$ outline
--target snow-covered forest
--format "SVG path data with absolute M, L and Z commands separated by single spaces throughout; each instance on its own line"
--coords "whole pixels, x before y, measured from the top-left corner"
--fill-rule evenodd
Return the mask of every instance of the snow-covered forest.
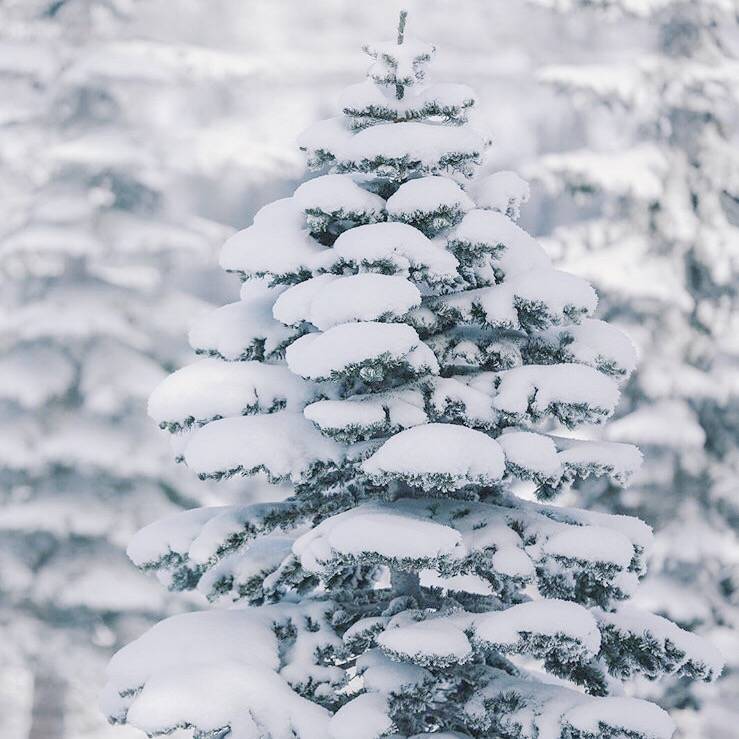
M 739 671 L 739 13 L 735 0 L 424 0 L 351 3 L 332 0 L 8 0 L 0 5 L 0 282 L 0 734 L 11 739 L 132 739 L 149 734 L 204 739 L 332 739 L 504 737 L 508 739 L 729 739 L 737 736 Z

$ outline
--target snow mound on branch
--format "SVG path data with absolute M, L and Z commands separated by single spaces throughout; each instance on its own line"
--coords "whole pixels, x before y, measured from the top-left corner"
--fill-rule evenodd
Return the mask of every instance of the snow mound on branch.
M 550 478 L 559 474 L 561 470 L 561 462 L 554 442 L 548 437 L 531 432 L 515 431 L 503 434 L 497 438 L 497 442 L 503 450 L 508 464 L 524 470 L 531 470 L 546 478 Z
M 189 331 L 189 343 L 196 352 L 215 355 L 227 360 L 240 360 L 256 350 L 268 357 L 288 341 L 295 333 L 272 318 L 272 306 L 276 299 L 284 288 L 270 288 L 258 280 L 253 280 L 248 285 L 245 297 L 241 300 L 218 308 L 201 316 L 194 321 Z
M 456 258 L 446 250 L 433 244 L 424 234 L 407 224 L 387 222 L 360 226 L 349 230 L 340 235 L 334 244 L 332 252 L 344 263 L 354 265 L 356 269 L 387 272 L 391 268 L 394 273 L 416 280 L 424 280 L 431 284 L 456 282 L 458 278 Z
M 149 416 L 162 426 L 175 425 L 179 427 L 203 423 L 219 418 L 237 416 L 252 412 L 268 413 L 278 409 L 299 410 L 317 395 L 315 386 L 297 377 L 284 366 L 267 364 L 259 362 L 226 362 L 222 360 L 206 358 L 184 367 L 170 375 L 155 388 L 150 397 L 148 407 Z
M 566 468 L 587 475 L 591 470 L 607 474 L 616 482 L 623 485 L 640 469 L 643 459 L 642 454 L 635 445 L 604 441 L 587 441 L 558 438 L 557 442 L 558 448 L 563 449 L 559 453 L 560 463 Z
M 421 304 L 421 295 L 417 287 L 403 277 L 369 273 L 337 278 L 332 275 L 322 275 L 290 288 L 278 298 L 274 308 L 274 316 L 285 323 L 295 324 L 301 321 L 307 321 L 324 331 L 338 324 L 362 321 L 374 321 L 384 319 L 396 319 L 403 316 L 412 308 Z
M 311 572 L 320 572 L 337 557 L 373 557 L 385 562 L 396 562 L 433 561 L 441 557 L 461 557 L 465 553 L 461 535 L 452 528 L 413 515 L 412 510 L 405 508 L 396 510 L 388 506 L 363 505 L 327 519 L 297 540 L 293 546 L 293 551 L 299 558 L 303 567 Z
M 550 329 L 535 335 L 537 339 L 551 346 L 562 346 L 565 352 L 577 362 L 600 368 L 611 364 L 627 376 L 631 374 L 636 367 L 637 361 L 637 351 L 629 336 L 616 327 L 604 321 L 586 318 L 579 324 L 559 329 Z
M 302 337 L 288 347 L 286 357 L 288 366 L 292 372 L 310 379 L 327 379 L 368 362 L 376 362 L 384 367 L 398 362 L 416 374 L 438 373 L 438 364 L 432 350 L 422 342 L 413 328 L 404 324 L 386 324 L 375 322 L 339 324 L 320 334 L 309 334 Z
M 496 253 L 496 262 L 508 277 L 533 269 L 542 270 L 551 266 L 551 262 L 545 251 L 536 240 L 502 213 L 491 211 L 476 209 L 468 212 L 457 226 L 453 229 L 448 238 L 449 246 L 458 249 L 479 249 L 484 247 L 487 251 Z
M 646 635 L 661 642 L 672 645 L 684 653 L 684 662 L 690 661 L 697 665 L 706 665 L 704 679 L 712 679 L 720 675 L 723 669 L 725 660 L 719 651 L 707 640 L 691 632 L 682 629 L 666 618 L 629 606 L 622 606 L 615 612 L 598 611 L 597 617 L 601 624 L 612 627 L 623 634 L 623 639 L 628 639 L 631 634 Z
M 248 416 L 218 420 L 194 431 L 184 451 L 185 461 L 194 472 L 204 477 L 230 475 L 240 472 L 244 474 L 265 470 L 272 479 L 290 478 L 297 482 L 318 463 L 329 463 L 340 464 L 342 458 L 340 447 L 334 442 L 324 437 L 302 414 L 286 412 L 267 415 Z
M 183 614 L 160 622 L 143 636 L 125 647 L 114 656 L 108 667 L 108 682 L 102 698 L 103 711 L 116 720 L 126 718 L 127 722 L 153 735 L 170 732 L 186 723 L 204 734 L 229 727 L 234 735 L 251 736 L 266 728 L 275 739 L 288 739 L 297 733 L 308 738 L 317 739 L 325 736 L 329 715 L 326 710 L 297 695 L 277 672 L 280 666 L 277 641 L 268 612 L 233 610 Z
M 474 207 L 474 203 L 458 184 L 449 178 L 438 176 L 430 176 L 411 180 L 402 184 L 392 196 L 387 200 L 387 211 L 390 217 L 403 221 L 403 216 L 411 216 L 415 213 L 432 213 L 444 207 L 463 211 L 467 211 Z
M 312 302 L 321 291 L 332 282 L 340 278 L 336 274 L 320 274 L 290 287 L 279 295 L 273 305 L 272 312 L 273 318 L 288 326 L 295 326 L 308 319 Z
M 480 208 L 493 210 L 508 216 L 513 219 L 517 219 L 520 215 L 520 207 L 529 200 L 530 194 L 529 184 L 516 173 L 511 171 L 499 171 L 475 181 L 471 188 L 472 194 Z
M 329 739 L 376 739 L 383 736 L 387 736 L 393 727 L 393 723 L 388 714 L 387 698 L 379 693 L 366 693 L 356 697 L 340 708 L 332 718 L 329 725 L 328 735 Z
M 249 276 L 267 276 L 279 277 L 310 271 L 313 265 L 325 249 L 313 239 L 305 228 L 303 212 L 293 198 L 286 198 L 274 202 L 262 208 L 255 217 L 253 225 L 232 235 L 221 248 L 220 265 L 224 270 L 240 272 Z
M 418 623 L 386 629 L 378 638 L 378 644 L 385 651 L 394 656 L 398 656 L 413 660 L 416 664 L 432 663 L 438 665 L 448 665 L 465 662 L 472 655 L 472 648 L 468 639 L 461 627 L 450 618 L 432 618 Z
M 499 373 L 500 382 L 497 394 L 493 400 L 494 407 L 515 416 L 523 416 L 531 407 L 536 414 L 544 413 L 552 406 L 561 404 L 579 406 L 586 406 L 595 410 L 598 415 L 607 416 L 612 413 L 619 398 L 619 391 L 615 382 L 592 368 L 582 365 L 556 364 L 558 365 L 528 365 L 515 368 Z
M 570 528 L 549 538 L 544 546 L 544 553 L 551 556 L 590 562 L 610 562 L 625 570 L 629 565 L 634 554 L 634 550 L 631 541 L 624 535 L 616 531 L 604 527 L 594 526 L 581 526 Z
M 603 736 L 604 727 L 617 727 L 633 735 L 651 737 L 658 739 L 671 739 L 676 727 L 668 713 L 656 705 L 643 700 L 619 697 L 601 697 L 595 701 L 582 703 L 568 710 L 563 717 L 563 722 L 587 737 Z
M 327 213 L 361 213 L 375 215 L 375 220 L 379 220 L 385 208 L 385 201 L 380 197 L 366 190 L 356 183 L 350 175 L 330 174 L 317 177 L 302 184 L 296 189 L 293 198 L 299 207 L 306 211 L 318 210 Z
M 433 423 L 415 427 L 401 432 L 384 443 L 382 447 L 361 465 L 363 470 L 378 481 L 396 478 L 420 485 L 425 491 L 436 488 L 452 490 L 471 485 L 488 485 L 499 481 L 504 474 L 505 464 L 503 452 L 499 444 L 484 433 L 458 425 Z
M 601 639 L 596 620 L 587 609 L 576 603 L 554 599 L 548 599 L 517 604 L 501 611 L 492 612 L 474 616 L 475 637 L 490 644 L 513 646 L 518 642 L 522 633 L 538 634 L 548 636 L 563 635 L 579 642 L 593 655 L 598 653 Z
M 128 556 L 136 566 L 143 567 L 155 563 L 171 554 L 183 556 L 187 555 L 193 540 L 199 536 L 203 528 L 209 521 L 225 512 L 228 508 L 224 506 L 213 506 L 182 511 L 155 521 L 137 532 L 131 540 L 126 551 Z

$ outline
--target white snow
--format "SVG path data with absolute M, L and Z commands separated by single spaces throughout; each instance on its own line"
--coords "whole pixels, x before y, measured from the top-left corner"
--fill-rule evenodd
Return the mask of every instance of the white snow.
M 308 571 L 321 572 L 327 564 L 340 555 L 358 558 L 376 556 L 386 561 L 401 560 L 434 560 L 439 557 L 461 557 L 465 553 L 460 533 L 447 526 L 426 520 L 409 509 L 378 505 L 366 504 L 327 519 L 295 541 L 293 551 Z
M 419 338 L 414 329 L 404 324 L 386 324 L 375 322 L 339 324 L 320 334 L 308 334 L 300 338 L 288 347 L 286 354 L 287 364 L 291 371 L 306 378 L 319 379 L 327 378 L 367 361 L 402 362 L 417 374 L 437 373 L 439 368 L 433 352 Z
M 387 200 L 387 211 L 390 218 L 397 220 L 404 220 L 417 214 L 430 214 L 442 207 L 448 208 L 464 212 L 474 208 L 474 203 L 456 182 L 448 178 L 440 176 L 428 176 L 411 180 L 402 184 L 394 194 Z
M 597 526 L 575 526 L 556 534 L 548 539 L 543 547 L 546 555 L 588 562 L 603 562 L 615 564 L 622 569 L 626 569 L 629 565 L 634 554 L 634 550 L 631 542 L 625 535 L 608 528 Z
M 613 626 L 627 638 L 630 633 L 639 636 L 648 635 L 664 644 L 668 642 L 675 647 L 685 653 L 684 662 L 689 660 L 706 666 L 709 674 L 714 677 L 720 675 L 724 665 L 724 658 L 716 648 L 705 638 L 681 628 L 666 618 L 629 606 L 620 606 L 615 612 L 597 611 L 597 617 L 601 624 Z
M 313 239 L 305 228 L 303 212 L 293 198 L 287 198 L 271 203 L 260 210 L 255 217 L 253 225 L 232 235 L 221 248 L 220 265 L 224 270 L 241 272 L 249 276 L 279 276 L 310 271 L 313 265 L 325 249 Z
M 551 266 L 550 260 L 543 248 L 536 240 L 502 213 L 491 211 L 476 209 L 468 212 L 461 221 L 450 233 L 448 237 L 449 243 L 462 248 L 486 248 L 487 251 L 496 252 L 496 263 L 508 277 L 533 269 L 543 270 Z
M 322 435 L 302 414 L 286 412 L 265 415 L 247 416 L 217 420 L 193 432 L 186 446 L 184 455 L 186 463 L 196 474 L 211 475 L 232 473 L 238 471 L 245 473 L 258 469 L 266 469 L 273 478 L 291 477 L 294 481 L 301 479 L 316 462 L 326 462 L 341 463 L 340 446 Z
M 461 627 L 448 618 L 431 618 L 421 622 L 387 629 L 381 633 L 377 640 L 380 647 L 394 655 L 400 655 L 414 661 L 420 661 L 429 657 L 449 664 L 462 663 L 470 657 L 472 649 L 469 641 Z
M 643 459 L 642 454 L 635 445 L 604 441 L 588 441 L 564 439 L 558 439 L 557 444 L 563 450 L 559 452 L 559 460 L 564 468 L 578 472 L 587 473 L 589 468 L 594 466 L 598 470 L 602 470 L 620 484 L 624 484 L 640 469 Z
M 131 540 L 126 551 L 133 563 L 140 567 L 156 562 L 172 553 L 186 555 L 193 541 L 200 533 L 206 523 L 226 510 L 223 506 L 197 508 L 183 511 L 162 518 L 139 530 Z
M 550 345 L 557 346 L 567 339 L 566 352 L 572 356 L 575 361 L 593 366 L 611 362 L 628 376 L 636 368 L 637 360 L 636 348 L 629 337 L 617 327 L 600 320 L 586 318 L 579 324 L 557 329 L 549 329 L 536 336 Z
M 417 287 L 403 277 L 368 273 L 338 278 L 333 275 L 320 275 L 290 288 L 279 297 L 274 307 L 274 314 L 277 319 L 289 324 L 307 321 L 324 331 L 338 324 L 360 321 L 370 321 L 399 318 L 421 303 L 421 295 Z
M 490 175 L 476 179 L 471 188 L 471 192 L 479 207 L 485 209 L 497 211 L 514 219 L 518 218 L 520 214 L 520 207 L 529 200 L 530 192 L 529 184 L 513 171 L 499 171 Z
M 501 611 L 491 612 L 474 616 L 475 635 L 478 639 L 497 645 L 514 646 L 518 641 L 522 633 L 539 634 L 549 636 L 563 635 L 579 642 L 592 655 L 597 654 L 600 648 L 600 633 L 595 619 L 587 609 L 576 603 L 554 599 L 548 599 L 517 604 Z
M 375 739 L 386 735 L 392 730 L 393 724 L 388 715 L 387 699 L 379 693 L 366 693 L 356 697 L 340 708 L 331 719 L 328 729 L 328 739 Z
M 579 731 L 595 736 L 601 734 L 604 726 L 611 727 L 657 739 L 670 739 L 674 734 L 676 727 L 669 714 L 658 706 L 649 702 L 626 697 L 603 697 L 595 701 L 583 703 L 568 710 L 563 717 L 563 721 Z
M 492 403 L 497 409 L 515 415 L 525 415 L 530 404 L 536 412 L 543 413 L 554 404 L 585 404 L 608 415 L 612 412 L 619 398 L 619 391 L 616 383 L 596 370 L 584 365 L 556 364 L 554 365 L 528 365 L 514 368 L 500 373 L 500 385 Z
M 443 162 L 445 155 L 458 154 L 468 157 L 474 161 L 479 159 L 485 149 L 485 142 L 479 133 L 467 127 L 438 126 L 415 122 L 380 124 L 363 130 L 348 139 L 337 136 L 328 147 L 343 166 L 350 166 L 364 161 L 371 162 L 379 159 L 408 161 L 412 163 L 418 162 L 424 171 L 441 171 L 447 168 Z
M 272 305 L 285 288 L 269 288 L 259 280 L 253 280 L 248 283 L 245 297 L 240 301 L 225 305 L 200 317 L 193 322 L 189 334 L 190 345 L 197 351 L 216 354 L 228 360 L 238 360 L 257 341 L 264 341 L 264 352 L 268 356 L 291 337 L 294 332 L 272 318 Z
M 39 408 L 53 399 L 66 393 L 74 381 L 74 366 L 60 352 L 50 347 L 36 346 L 22 346 L 6 352 L 0 360 L 0 399 L 13 401 L 27 408 Z
M 472 484 L 481 485 L 491 484 L 501 479 L 504 473 L 504 456 L 499 444 L 484 433 L 458 425 L 433 423 L 415 427 L 400 432 L 384 443 L 382 447 L 362 464 L 364 471 L 378 480 L 397 478 L 418 482 L 426 489 L 449 486 L 453 489 Z M 445 482 L 437 481 L 440 476 Z
M 497 440 L 505 455 L 507 463 L 512 464 L 524 470 L 530 471 L 541 477 L 550 478 L 557 476 L 561 470 L 561 464 L 554 442 L 548 437 L 537 433 L 520 431 L 515 431 L 501 434 Z
M 251 412 L 267 413 L 282 407 L 292 410 L 300 410 L 318 394 L 315 386 L 290 372 L 284 365 L 273 365 L 255 361 L 245 362 L 227 362 L 219 359 L 205 358 L 172 373 L 156 387 L 149 398 L 148 411 L 150 417 L 158 423 L 175 423 L 184 427 L 192 422 L 201 423 L 217 418 L 227 418 Z
M 386 271 L 389 266 L 395 273 L 416 280 L 426 280 L 429 284 L 446 283 L 454 283 L 458 278 L 456 258 L 446 250 L 434 244 L 421 232 L 409 225 L 400 223 L 378 223 L 356 227 L 341 234 L 334 244 L 332 252 L 340 262 L 345 263 L 359 270 L 376 271 Z
M 293 196 L 296 203 L 305 211 L 317 210 L 329 214 L 364 214 L 374 220 L 381 220 L 385 209 L 385 201 L 380 197 L 362 188 L 350 175 L 332 174 L 327 174 L 309 180 L 298 187 Z

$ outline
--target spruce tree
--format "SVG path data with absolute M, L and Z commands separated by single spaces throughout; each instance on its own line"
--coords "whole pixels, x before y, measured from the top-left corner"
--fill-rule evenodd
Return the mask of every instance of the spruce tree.
M 96 707 L 97 686 L 112 651 L 166 614 L 164 592 L 130 567 L 124 551 L 131 534 L 154 519 L 207 500 L 207 489 L 168 465 L 168 440 L 147 421 L 146 399 L 152 387 L 184 360 L 186 322 L 208 305 L 185 290 L 185 275 L 204 274 L 212 243 L 225 236 L 228 230 L 177 210 L 168 195 L 176 165 L 158 134 L 156 106 L 162 95 L 182 96 L 180 69 L 187 62 L 190 79 L 199 67 L 217 68 L 218 59 L 132 36 L 134 8 L 111 2 L 25 0 L 5 3 L 0 10 L 0 82 L 3 92 L 0 134 L 2 213 L 0 240 L 0 621 L 3 637 L 0 689 L 0 734 L 6 737 L 100 739 L 108 728 Z
M 665 673 L 712 681 L 722 669 L 713 648 L 661 617 L 624 605 L 643 574 L 651 530 L 637 519 L 560 506 L 549 502 L 579 478 L 605 476 L 623 485 L 641 462 L 639 451 L 626 443 L 581 441 L 570 431 L 609 418 L 634 364 L 634 348 L 623 333 L 593 317 L 597 298 L 587 281 L 553 268 L 543 248 L 515 223 L 529 187 L 511 171 L 477 177 L 488 142 L 466 122 L 476 95 L 465 85 L 426 82 L 434 46 L 406 36 L 403 12 L 396 39 L 363 47 L 372 60 L 367 81 L 343 91 L 340 114 L 311 128 L 299 140 L 312 166 L 325 172 L 258 212 L 252 224 L 224 245 L 220 265 L 244 279 L 242 298 L 195 322 L 189 340 L 203 358 L 169 376 L 150 397 L 149 412 L 158 424 L 178 436 L 178 456 L 202 479 L 261 474 L 284 491 L 276 502 L 193 509 L 143 528 L 128 547 L 132 560 L 174 590 L 197 589 L 220 608 L 170 617 L 117 653 L 110 665 L 102 704 L 111 721 L 133 725 L 153 736 L 184 729 L 196 737 L 340 739 L 392 736 L 667 739 L 674 732 L 671 718 L 653 703 L 620 696 L 619 681 L 639 673 L 653 679 Z
M 721 641 L 727 656 L 739 654 L 736 631 L 739 626 L 739 509 L 737 502 L 739 415 L 737 324 L 739 305 L 738 159 L 732 138 L 739 110 L 739 63 L 731 53 L 732 34 L 736 32 L 735 3 L 570 2 L 556 5 L 599 24 L 604 18 L 591 5 L 619 12 L 617 19 L 651 31 L 656 45 L 624 63 L 552 67 L 543 73 L 543 80 L 567 95 L 590 117 L 607 109 L 620 132 L 605 150 L 582 149 L 544 157 L 540 174 L 555 193 L 570 192 L 600 213 L 600 217 L 560 227 L 553 237 L 561 246 L 565 266 L 596 282 L 602 295 L 602 313 L 635 336 L 643 356 L 639 370 L 626 387 L 619 418 L 604 430 L 604 438 L 639 443 L 648 459 L 627 493 L 608 485 L 589 485 L 586 494 L 601 509 L 641 516 L 658 531 L 652 566 L 637 599 L 683 626 Z M 682 709 L 679 722 L 685 737 L 729 737 L 735 734 L 737 717 L 730 697 L 737 692 L 739 661 L 732 656 L 719 689 L 708 691 L 683 679 L 648 688 L 667 707 Z M 601 135 L 606 115 L 598 116 Z

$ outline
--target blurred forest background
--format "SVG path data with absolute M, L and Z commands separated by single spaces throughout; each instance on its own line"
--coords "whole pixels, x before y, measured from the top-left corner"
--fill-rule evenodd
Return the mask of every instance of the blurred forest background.
M 132 532 L 176 508 L 261 494 L 253 484 L 233 482 L 217 491 L 173 466 L 167 443 L 146 416 L 146 397 L 157 382 L 188 357 L 187 323 L 206 307 L 236 299 L 239 285 L 217 269 L 217 249 L 232 229 L 246 226 L 259 206 L 290 193 L 306 174 L 294 138 L 312 122 L 333 114 L 340 89 L 364 78 L 363 41 L 393 35 L 399 3 L 325 0 L 1 0 L 0 7 L 0 628 L 0 734 L 9 739 L 97 739 L 138 735 L 105 726 L 96 702 L 109 654 L 175 606 L 124 557 Z M 642 355 L 641 369 L 629 385 L 609 438 L 639 442 L 646 456 L 645 468 L 629 491 L 591 485 L 569 494 L 583 505 L 640 515 L 660 531 L 641 601 L 686 627 L 710 634 L 730 663 L 719 687 L 632 685 L 672 709 L 685 739 L 736 737 L 739 654 L 739 452 L 739 319 L 736 307 L 739 267 L 738 10 L 733 0 L 544 0 L 512 3 L 506 0 L 411 0 L 408 31 L 438 46 L 434 77 L 471 84 L 482 101 L 473 119 L 495 139 L 487 169 L 516 169 L 533 182 L 522 225 L 542 238 L 566 268 L 589 277 L 601 292 L 601 316 L 627 327 Z

